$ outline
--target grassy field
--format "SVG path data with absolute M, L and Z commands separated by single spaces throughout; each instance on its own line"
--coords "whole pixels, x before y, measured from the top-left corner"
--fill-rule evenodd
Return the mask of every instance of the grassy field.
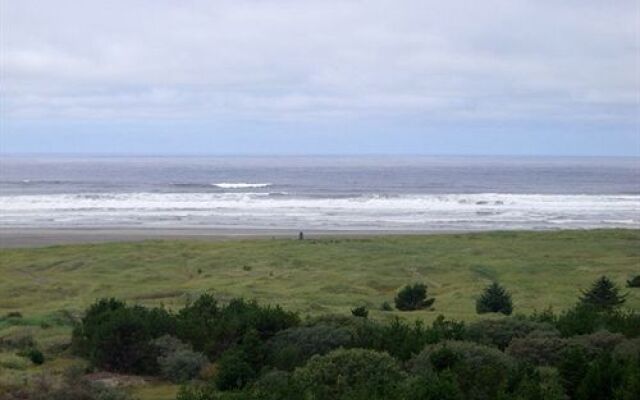
M 622 286 L 627 278 L 640 273 L 640 230 L 594 230 L 589 231 L 534 232 L 513 232 L 412 236 L 396 236 L 307 240 L 264 239 L 217 241 L 157 241 L 59 246 L 29 249 L 3 249 L 0 258 L 0 338 L 28 330 L 46 351 L 52 353 L 70 339 L 69 316 L 77 316 L 89 304 L 101 297 L 114 296 L 135 303 L 177 308 L 204 291 L 211 291 L 223 298 L 238 296 L 254 298 L 263 303 L 276 303 L 305 315 L 332 313 L 348 314 L 353 305 L 368 305 L 372 318 L 388 318 L 394 315 L 431 320 L 441 312 L 451 319 L 476 320 L 475 299 L 487 283 L 497 280 L 513 294 L 515 312 L 526 313 L 552 306 L 556 312 L 575 303 L 581 290 L 602 274 L 606 274 Z M 401 286 L 415 282 L 426 282 L 430 294 L 436 297 L 435 310 L 406 313 L 378 311 L 383 300 L 392 303 L 394 295 Z M 72 361 L 64 354 L 41 367 L 18 365 L 21 361 L 12 354 L 0 353 L 0 380 L 8 369 L 29 372 L 65 365 Z M 176 387 L 167 385 L 139 388 L 142 398 L 171 398 Z M 631 290 L 625 307 L 640 309 L 640 292 Z M 20 312 L 24 317 L 18 321 L 2 317 L 10 312 Z
M 435 311 L 459 319 L 475 319 L 474 299 L 486 284 L 494 280 L 501 282 L 512 292 L 516 311 L 526 312 L 551 306 L 559 310 L 574 303 L 581 288 L 585 288 L 600 275 L 606 274 L 621 284 L 632 275 L 640 272 L 640 231 L 618 230 L 552 232 L 506 232 L 450 235 L 373 237 L 357 239 L 283 240 L 236 240 L 217 242 L 193 241 L 156 241 L 2 250 L 0 261 L 0 315 L 12 311 L 20 311 L 28 317 L 41 318 L 61 310 L 78 312 L 99 297 L 112 296 L 143 304 L 164 304 L 171 307 L 182 306 L 187 299 L 205 291 L 212 291 L 222 297 L 243 296 L 281 305 L 304 314 L 345 313 L 353 306 L 364 304 L 375 310 L 384 300 L 391 301 L 397 289 L 408 282 L 423 281 L 436 298 Z M 640 298 L 634 294 L 629 297 L 627 306 L 640 308 Z

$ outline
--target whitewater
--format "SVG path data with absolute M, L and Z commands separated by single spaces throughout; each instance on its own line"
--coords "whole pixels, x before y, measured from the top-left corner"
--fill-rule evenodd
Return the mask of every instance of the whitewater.
M 417 231 L 543 229 L 640 228 L 640 183 L 637 159 L 539 159 L 390 158 L 386 157 L 354 158 L 145 158 L 16 158 L 0 160 L 0 226 L 27 228 L 105 227 L 166 228 L 285 229 Z

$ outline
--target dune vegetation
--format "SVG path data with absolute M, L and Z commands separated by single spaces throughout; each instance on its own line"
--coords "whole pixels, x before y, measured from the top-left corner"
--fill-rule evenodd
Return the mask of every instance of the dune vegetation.
M 78 366 L 86 371 L 90 356 L 80 357 L 71 345 L 72 331 L 89 307 L 101 298 L 118 298 L 129 306 L 162 307 L 172 316 L 205 294 L 211 294 L 221 305 L 235 298 L 256 299 L 261 305 L 276 304 L 297 316 L 280 329 L 301 325 L 322 329 L 308 321 L 328 315 L 364 315 L 384 332 L 397 316 L 410 325 L 416 320 L 424 321 L 427 327 L 438 326 L 440 313 L 450 321 L 460 321 L 472 327 L 482 322 L 512 318 L 493 313 L 476 313 L 476 302 L 486 287 L 496 281 L 510 294 L 514 315 L 526 315 L 534 323 L 537 315 L 550 308 L 558 315 L 573 307 L 586 289 L 604 274 L 621 288 L 626 297 L 621 310 L 640 310 L 640 291 L 624 287 L 640 273 L 640 230 L 588 230 L 583 231 L 470 233 L 466 234 L 312 238 L 303 240 L 263 239 L 216 241 L 154 241 L 56 246 L 24 249 L 2 249 L 0 262 L 0 382 L 14 382 L 45 371 L 60 375 Z M 154 377 L 128 386 L 142 399 L 174 399 L 179 386 L 165 379 Z M 394 307 L 394 298 L 402 288 L 417 283 L 425 284 L 429 299 L 427 307 L 412 311 L 400 311 Z M 176 353 L 177 362 L 205 361 L 185 348 Z M 222 354 L 206 352 L 191 339 L 187 340 L 174 328 L 162 328 L 203 351 L 211 361 Z M 399 358 L 403 362 L 418 355 L 418 349 Z M 473 339 L 473 328 L 465 330 L 464 340 Z M 564 336 L 572 336 L 581 332 L 563 333 L 561 321 L 556 327 Z M 301 382 L 311 379 L 303 371 L 298 373 Z M 529 357 L 527 349 L 511 351 Z M 367 343 L 368 348 L 390 351 Z M 45 359 L 40 364 L 36 348 Z M 607 322 L 615 330 L 618 322 Z M 460 352 L 476 351 L 461 347 Z M 364 353 L 363 358 L 379 356 Z M 31 352 L 16 352 L 17 347 Z M 375 362 L 396 363 L 386 359 Z

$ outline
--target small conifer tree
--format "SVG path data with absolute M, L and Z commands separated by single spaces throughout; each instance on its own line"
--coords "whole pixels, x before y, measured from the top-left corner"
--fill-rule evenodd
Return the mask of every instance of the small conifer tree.
M 587 306 L 592 306 L 598 310 L 605 311 L 611 310 L 624 303 L 625 301 L 626 294 L 623 295 L 619 293 L 619 288 L 610 279 L 605 276 L 602 276 L 594 282 L 588 291 L 583 291 L 583 295 L 580 299 L 580 303 Z
M 408 285 L 399 291 L 395 298 L 395 302 L 396 308 L 402 311 L 408 311 L 421 309 L 430 307 L 435 302 L 435 298 L 427 298 L 427 286 L 421 283 L 417 283 L 413 285 Z
M 630 287 L 640 287 L 640 275 L 636 275 L 636 276 L 627 281 L 627 286 Z
M 489 313 L 489 312 L 500 313 L 507 315 L 511 314 L 513 310 L 513 306 L 511 296 L 505 289 L 496 282 L 495 282 L 486 288 L 481 296 L 476 303 L 476 310 L 478 314 Z
M 368 316 L 368 309 L 364 306 L 360 306 L 352 309 L 351 312 L 353 316 L 358 317 L 367 318 Z

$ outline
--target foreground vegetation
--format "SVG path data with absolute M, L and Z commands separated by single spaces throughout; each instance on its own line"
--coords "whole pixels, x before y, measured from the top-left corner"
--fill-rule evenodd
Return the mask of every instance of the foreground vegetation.
M 628 400 L 640 398 L 640 312 L 617 310 L 624 301 L 615 285 L 604 277 L 595 282 L 575 306 L 559 315 L 549 310 L 528 316 L 510 317 L 467 324 L 440 316 L 428 327 L 419 321 L 412 324 L 396 318 L 390 323 L 379 323 L 362 316 L 323 316 L 302 321 L 296 313 L 239 299 L 221 305 L 212 295 L 204 295 L 177 312 L 155 307 L 130 306 L 116 299 L 102 299 L 92 305 L 74 328 L 70 350 L 88 361 L 87 372 L 101 370 L 140 375 L 151 375 L 183 385 L 176 400 L 252 399 L 257 400 L 299 399 L 336 400 L 430 399 L 596 400 L 601 399 Z M 101 384 L 92 384 L 77 373 L 75 382 L 64 381 L 41 385 L 42 378 L 29 380 L 0 392 L 7 399 L 125 400 L 130 398 L 126 392 Z M 13 344 L 35 363 L 43 363 L 35 343 Z
M 181 390 L 180 399 L 228 398 L 296 398 L 279 390 L 299 392 L 302 384 L 312 398 L 336 398 L 333 382 L 309 390 L 319 379 L 348 379 L 314 375 L 314 371 L 333 370 L 342 365 L 350 372 L 371 364 L 386 372 L 377 376 L 382 392 L 366 393 L 371 377 L 341 398 L 374 397 L 387 390 L 415 398 L 469 398 L 469 389 L 460 385 L 462 371 L 477 370 L 465 361 L 468 357 L 485 361 L 485 351 L 506 362 L 499 388 L 482 398 L 565 398 L 599 398 L 578 389 L 588 374 L 590 381 L 603 370 L 614 375 L 596 377 L 613 383 L 623 392 L 634 389 L 635 363 L 622 360 L 620 354 L 636 354 L 640 294 L 634 286 L 640 263 L 640 231 L 622 230 L 558 232 L 514 232 L 450 235 L 308 240 L 251 240 L 219 242 L 160 241 L 3 250 L 0 264 L 0 389 L 21 382 L 53 397 L 46 387 L 65 390 L 66 385 L 84 390 L 83 399 L 118 399 L 133 395 L 145 399 L 174 399 L 182 383 L 194 381 Z M 626 297 L 605 303 L 612 307 L 574 307 L 579 298 L 589 298 L 583 291 L 602 275 L 608 275 Z M 110 343 L 103 328 L 92 331 L 91 314 L 109 309 L 111 333 L 124 323 L 124 334 Z M 114 380 L 127 386 L 127 392 L 108 390 L 94 383 Z M 576 370 L 576 364 L 585 366 L 568 387 L 562 371 Z M 503 297 L 504 303 L 482 302 L 486 290 Z M 141 346 L 122 347 L 132 328 Z M 257 299 L 263 304 L 282 304 L 282 308 L 260 306 L 237 297 Z M 441 388 L 436 394 L 424 392 L 425 387 Z M 281 397 L 264 397 L 267 393 L 280 393 Z M 119 298 L 95 303 L 96 298 Z M 516 315 L 505 318 L 493 311 Z M 100 371 L 118 372 L 115 378 Z M 595 350 L 585 344 L 598 341 Z M 446 391 L 459 397 L 443 397 Z M 111 344 L 101 350 L 97 343 Z M 551 394 L 540 394 L 543 387 Z

